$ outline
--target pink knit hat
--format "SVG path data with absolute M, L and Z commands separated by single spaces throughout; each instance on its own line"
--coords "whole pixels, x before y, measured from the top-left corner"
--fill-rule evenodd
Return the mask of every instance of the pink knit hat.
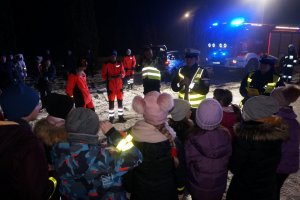
M 141 96 L 135 96 L 132 103 L 132 107 L 134 111 L 140 114 L 143 114 L 143 116 L 146 122 L 153 125 L 159 125 L 165 123 L 170 110 L 173 108 L 174 104 L 173 98 L 170 94 L 164 93 L 160 94 L 160 93 L 156 91 L 152 91 L 152 92 L 147 93 L 143 99 Z
M 223 112 L 222 108 L 220 104 L 217 100 L 210 98 L 208 98 L 202 101 L 197 109 L 196 114 L 196 122 L 199 127 L 205 130 L 212 130 L 218 127 L 222 120 L 223 116 Z

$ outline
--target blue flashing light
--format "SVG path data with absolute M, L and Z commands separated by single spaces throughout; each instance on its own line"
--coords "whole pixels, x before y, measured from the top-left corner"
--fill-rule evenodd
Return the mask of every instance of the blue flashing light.
M 217 52 L 213 52 L 213 55 L 217 55 Z
M 226 52 L 222 52 L 222 56 L 226 56 L 227 53 Z
M 216 22 L 211 25 L 213 26 L 218 26 L 218 22 Z
M 245 20 L 244 18 L 236 18 L 231 21 L 231 26 L 239 26 L 244 25 L 242 24 L 246 21 Z

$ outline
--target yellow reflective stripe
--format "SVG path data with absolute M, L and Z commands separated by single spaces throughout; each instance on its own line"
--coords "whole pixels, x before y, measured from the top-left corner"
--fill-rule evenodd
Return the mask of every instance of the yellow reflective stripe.
M 131 135 L 127 135 L 126 137 L 119 142 L 116 148 L 120 151 L 124 151 L 128 150 L 134 146 L 132 142 L 131 142 L 133 138 Z
M 11 121 L 0 121 L 0 125 L 18 125 L 18 123 Z
M 250 72 L 247 78 L 247 87 L 250 87 L 250 83 L 252 82 L 252 78 L 251 78 L 254 73 L 255 72 Z
M 181 74 L 182 67 L 181 69 L 180 67 L 178 74 L 181 79 L 185 79 L 184 78 L 183 74 Z
M 51 199 L 56 189 L 57 185 L 57 180 L 53 177 L 49 177 L 48 180 L 49 180 L 53 183 L 54 187 L 54 188 L 49 198 L 50 199 Z
M 183 191 L 185 187 L 184 186 L 180 188 L 177 188 L 178 191 Z
M 154 70 L 159 71 L 157 68 L 149 66 L 145 67 L 141 70 L 143 71 L 150 70 Z
M 161 74 L 160 73 L 146 72 L 142 74 L 143 77 L 148 76 L 152 76 L 161 77 Z

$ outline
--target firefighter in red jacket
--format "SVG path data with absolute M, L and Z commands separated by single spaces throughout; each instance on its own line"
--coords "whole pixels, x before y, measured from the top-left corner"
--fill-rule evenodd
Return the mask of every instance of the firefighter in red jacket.
M 128 88 L 129 89 L 133 89 L 134 77 L 134 71 L 136 64 L 136 59 L 134 55 L 131 55 L 131 50 L 129 49 L 126 50 L 126 55 L 123 59 L 123 63 L 126 74 L 125 79 L 126 77 Z
M 114 105 L 115 97 L 117 97 L 118 107 L 118 114 L 119 122 L 121 123 L 126 122 L 126 121 L 123 116 L 123 85 L 122 80 L 125 76 L 125 72 L 124 67 L 122 63 L 117 61 L 117 51 L 113 51 L 109 61 L 108 61 L 103 65 L 102 70 L 102 79 L 107 81 L 107 91 L 109 102 L 109 120 L 112 124 L 114 120 L 115 111 L 114 110 Z
M 78 107 L 82 107 L 92 109 L 90 110 L 95 110 L 91 95 L 90 94 L 88 86 L 86 80 L 86 75 L 84 71 L 85 70 L 87 65 L 87 61 L 84 59 L 80 59 L 76 67 L 76 69 L 73 69 L 68 76 L 67 84 L 66 88 L 66 92 L 70 97 L 74 98 L 75 105 L 76 109 Z

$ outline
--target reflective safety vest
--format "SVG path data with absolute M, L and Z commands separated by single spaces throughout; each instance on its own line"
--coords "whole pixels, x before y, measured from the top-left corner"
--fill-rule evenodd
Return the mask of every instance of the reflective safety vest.
M 200 68 L 199 67 L 193 77 L 189 86 L 188 97 L 187 99 L 191 105 L 192 108 L 198 108 L 198 107 L 202 100 L 204 100 L 206 97 L 206 95 L 203 95 L 198 93 L 193 90 L 195 84 L 199 83 L 199 82 L 201 79 L 202 75 L 204 71 L 204 69 Z M 178 98 L 181 99 L 185 99 L 185 86 L 183 89 L 179 91 Z M 184 75 L 181 72 L 182 68 L 180 68 L 178 74 L 180 78 L 180 82 L 181 81 L 184 79 Z
M 151 66 L 145 66 L 144 68 L 143 66 L 142 72 L 142 76 L 143 80 L 145 78 L 156 80 L 161 80 L 161 75 L 160 71 L 156 68 Z
M 273 74 L 273 82 L 269 83 L 268 83 L 264 86 L 265 92 L 263 93 L 269 94 L 275 89 L 276 85 L 280 80 L 280 76 Z M 249 73 L 247 80 L 247 85 L 246 89 L 249 93 L 249 91 L 254 89 L 256 88 L 251 88 L 250 85 L 252 81 L 252 78 L 251 78 L 254 73 L 255 72 L 250 72 L 252 73 Z M 256 89 L 257 91 L 257 95 L 259 95 L 259 91 Z

